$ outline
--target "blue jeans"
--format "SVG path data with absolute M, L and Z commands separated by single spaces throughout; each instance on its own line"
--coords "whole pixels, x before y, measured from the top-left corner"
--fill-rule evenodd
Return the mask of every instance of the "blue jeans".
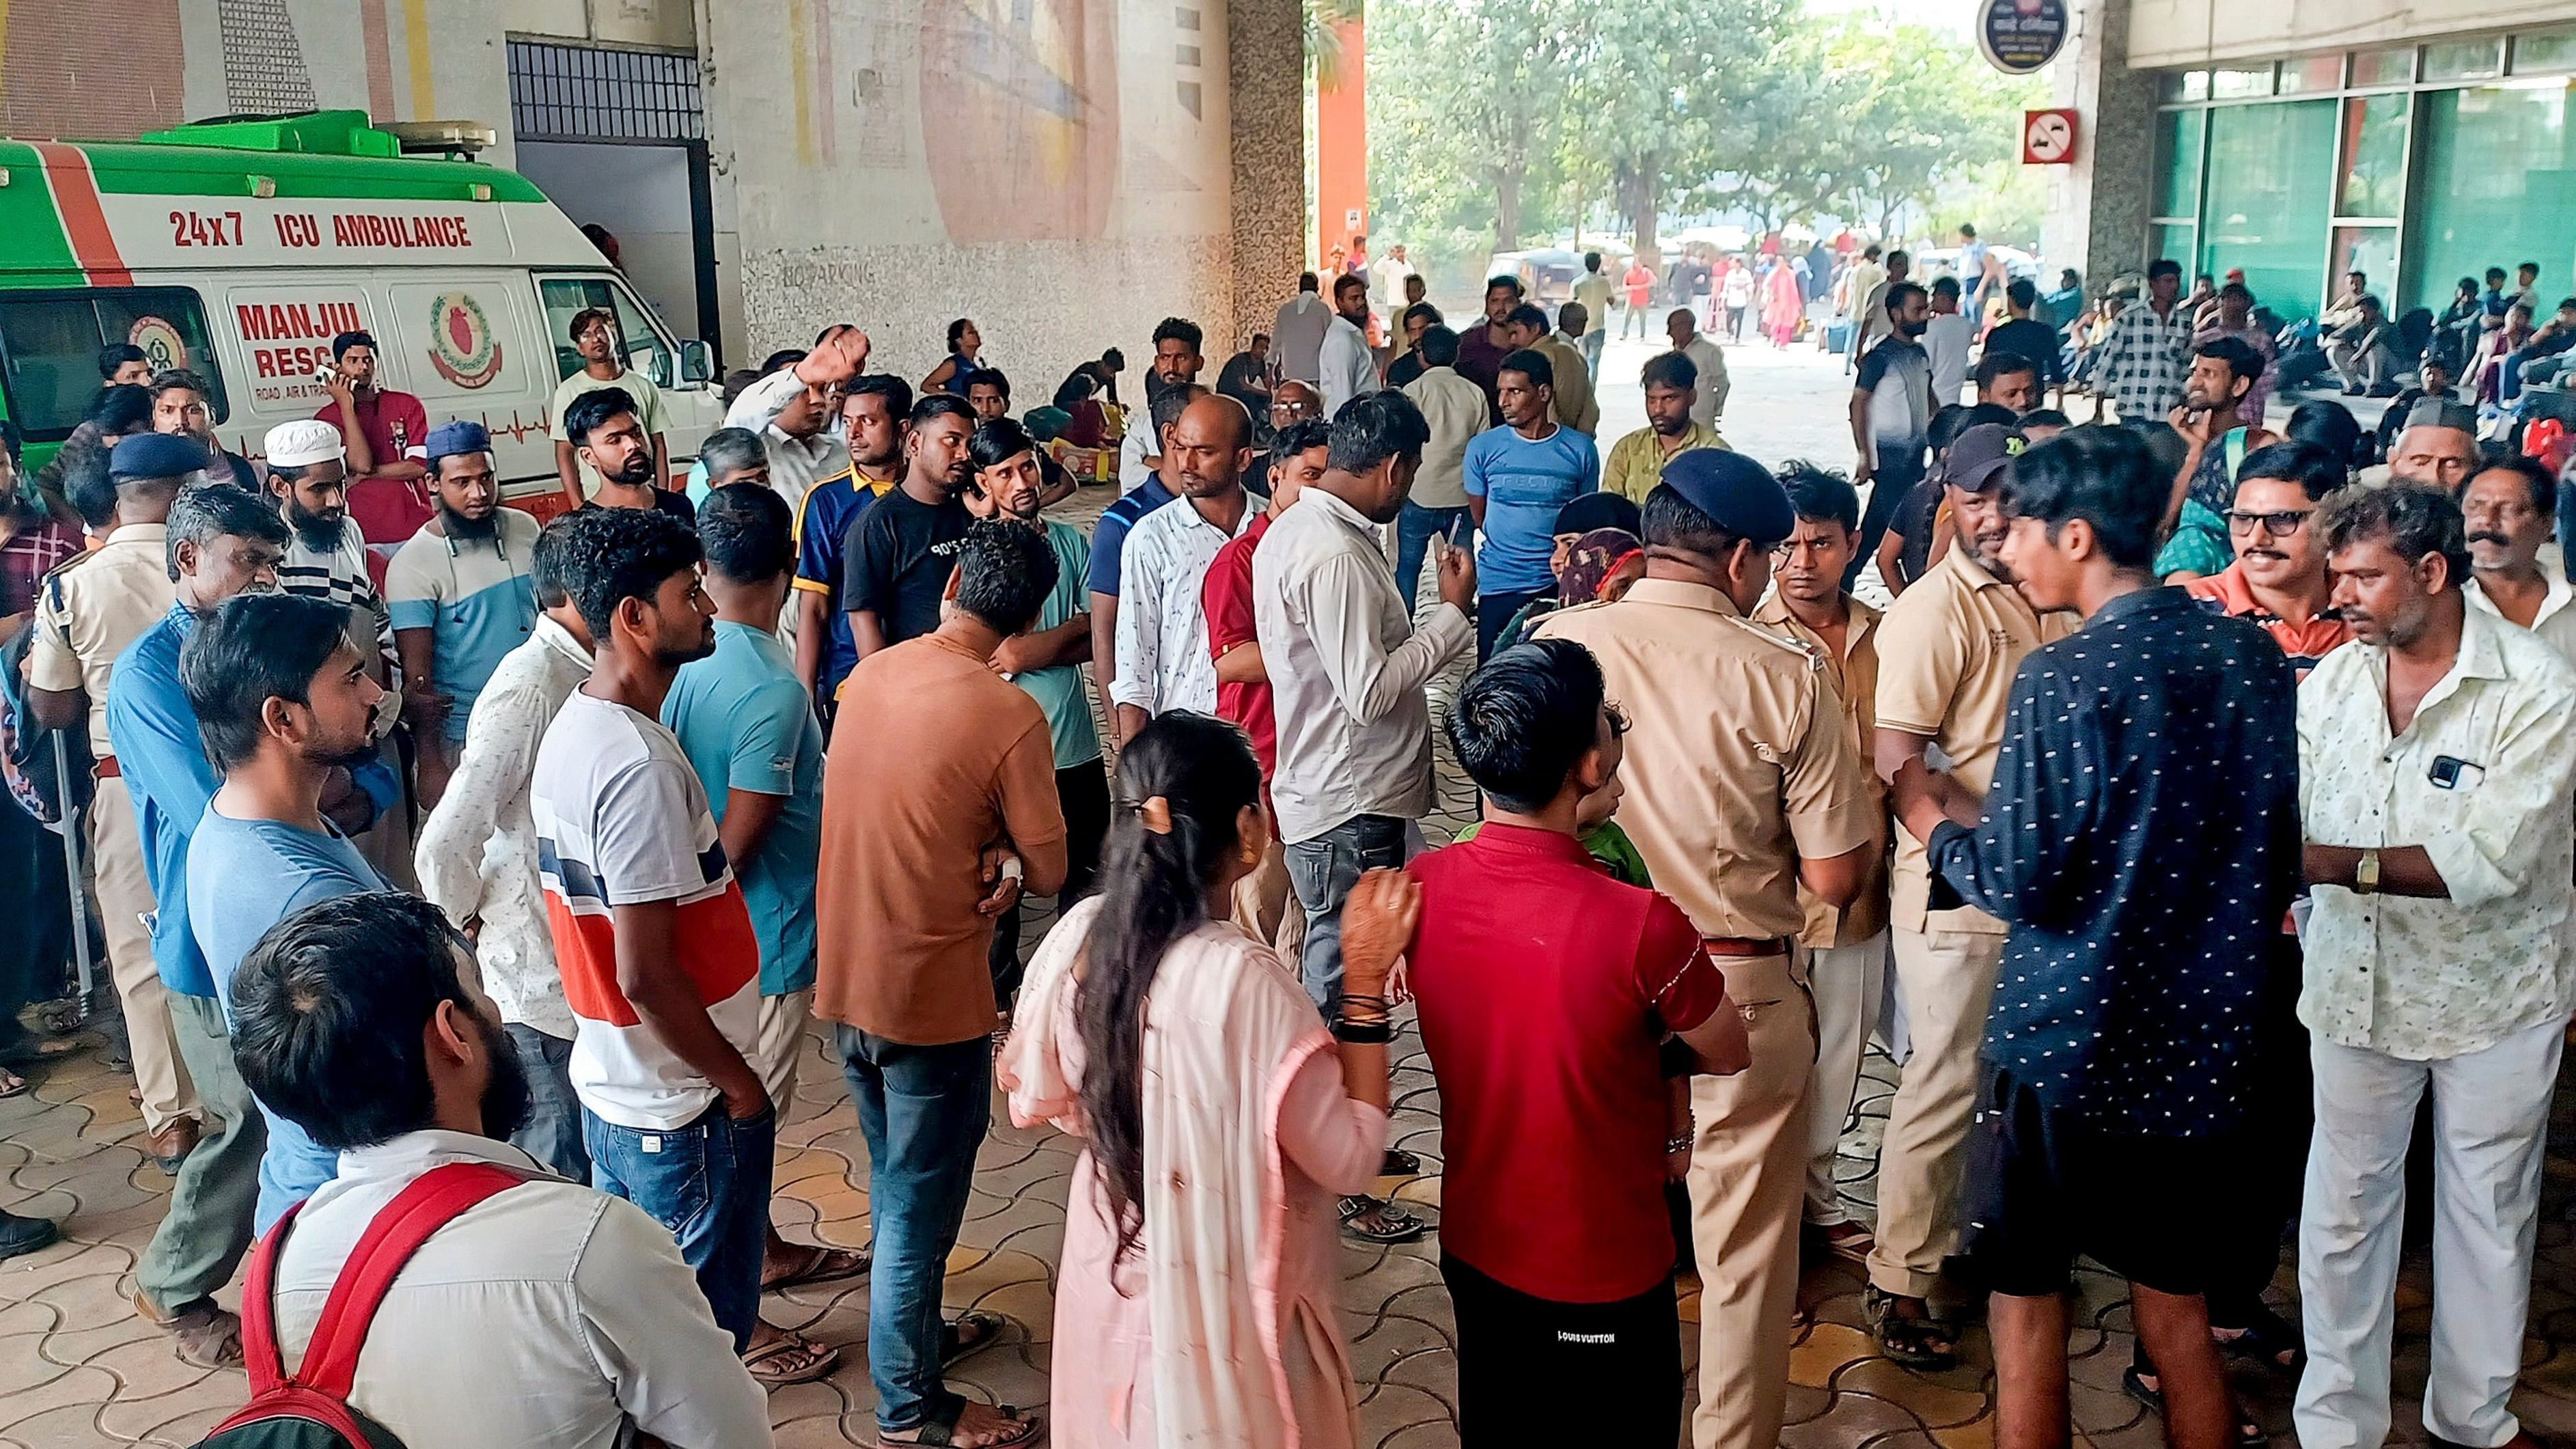
M 844 1024 L 835 1027 L 835 1042 L 869 1150 L 873 1268 L 870 1282 L 868 1348 L 880 1430 L 901 1433 L 931 1422 L 954 1423 L 963 1402 L 942 1383 L 942 1296 L 946 1264 L 962 1224 L 977 1155 L 990 1119 L 991 1057 L 989 1038 L 929 1046 L 892 1042 Z
M 1342 992 L 1341 916 L 1343 904 L 1362 874 L 1370 868 L 1403 866 L 1407 822 L 1391 816 L 1361 814 L 1310 840 L 1286 845 L 1285 862 L 1293 890 L 1307 918 L 1300 966 L 1304 986 L 1326 1019 L 1336 1017 Z
M 670 1230 L 720 1327 L 732 1335 L 736 1353 L 747 1350 L 756 1321 L 772 1183 L 776 1118 L 773 1110 L 739 1122 L 729 1117 L 720 1098 L 692 1123 L 666 1131 L 649 1131 L 607 1123 L 585 1108 L 581 1116 L 596 1189 L 632 1202 Z
M 1451 508 L 1425 507 L 1406 501 L 1397 521 L 1398 553 L 1395 576 L 1398 589 L 1409 611 L 1418 599 L 1419 576 L 1433 533 L 1447 534 L 1453 546 L 1463 546 L 1471 541 L 1472 521 L 1469 510 L 1463 506 Z
M 504 1028 L 519 1062 L 529 1090 L 529 1116 L 509 1141 L 551 1170 L 576 1182 L 589 1182 L 591 1170 L 582 1111 L 569 1081 L 568 1068 L 572 1042 L 520 1023 L 508 1023 Z

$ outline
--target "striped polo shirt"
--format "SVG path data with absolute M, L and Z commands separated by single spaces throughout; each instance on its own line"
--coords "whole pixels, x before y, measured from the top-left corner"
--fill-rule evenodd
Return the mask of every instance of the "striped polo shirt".
M 666 901 L 677 903 L 671 967 L 687 975 L 715 1028 L 748 1059 L 757 1052 L 759 947 L 745 901 L 725 856 L 701 781 L 675 735 L 652 717 L 576 689 L 545 731 L 531 778 L 531 809 L 550 936 L 577 1031 L 568 1071 L 581 1105 L 607 1123 L 644 1131 L 671 1131 L 695 1121 L 717 1101 L 718 1090 L 645 1026 L 618 984 L 614 907 Z

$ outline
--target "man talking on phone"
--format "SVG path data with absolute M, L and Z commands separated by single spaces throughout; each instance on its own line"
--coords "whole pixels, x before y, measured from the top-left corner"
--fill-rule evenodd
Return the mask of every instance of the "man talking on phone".
M 351 331 L 338 334 L 331 343 L 332 363 L 315 374 L 331 399 L 314 416 L 337 429 L 345 441 L 348 485 L 347 507 L 368 545 L 385 561 L 435 516 L 435 500 L 426 480 L 428 427 L 425 409 L 417 395 L 381 387 L 377 341 L 366 331 Z

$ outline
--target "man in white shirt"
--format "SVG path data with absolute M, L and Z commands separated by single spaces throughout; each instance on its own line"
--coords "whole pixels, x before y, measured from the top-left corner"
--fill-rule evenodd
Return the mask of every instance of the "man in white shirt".
M 558 1177 L 501 1140 L 527 1108 L 526 1084 L 462 942 L 435 908 L 410 896 L 385 893 L 338 897 L 289 916 L 243 962 L 232 999 L 234 1052 L 257 1098 L 339 1153 L 337 1176 L 303 1204 L 277 1261 L 272 1295 L 280 1354 L 290 1370 L 305 1362 L 323 1306 L 367 1228 L 395 1198 L 429 1171 L 452 1164 L 488 1165 L 525 1178 L 460 1213 L 428 1238 L 394 1278 L 357 1351 L 349 1405 L 415 1449 L 515 1444 L 610 1449 L 644 1433 L 678 1449 L 724 1449 L 770 1442 L 765 1396 L 732 1354 L 669 1231 L 638 1207 Z
M 1173 389 L 1194 383 L 1203 367 L 1203 332 L 1197 324 L 1181 317 L 1166 317 L 1153 333 L 1154 354 L 1145 384 L 1146 404 L 1129 409 L 1120 456 L 1120 483 L 1122 495 L 1143 486 L 1158 468 L 1162 446 L 1152 402 Z
M 1409 304 L 1404 297 L 1404 281 L 1419 274 L 1407 258 L 1405 246 L 1401 243 L 1391 246 L 1386 254 L 1371 265 L 1369 272 L 1372 282 L 1371 293 L 1387 311 L 1388 330 L 1392 333 L 1398 315 Z
M 1969 370 L 1969 353 L 1975 338 L 1975 322 L 1960 310 L 1960 285 L 1955 277 L 1941 277 L 1930 288 L 1931 317 L 1920 340 L 1930 361 L 1933 404 L 1936 408 L 1960 402 Z
M 1418 632 L 1376 541 L 1376 529 L 1398 518 L 1420 464 L 1428 432 L 1419 409 L 1404 396 L 1372 394 L 1333 422 L 1328 471 L 1269 530 L 1255 556 L 1256 629 L 1273 686 L 1279 751 L 1272 794 L 1293 880 L 1310 922 L 1302 964 L 1308 992 L 1329 1017 L 1340 995 L 1339 913 L 1342 900 L 1363 868 L 1401 864 L 1407 829 L 1430 805 L 1431 741 L 1424 683 L 1474 641 L 1466 608 L 1474 593 L 1475 568 L 1465 549 L 1443 551 L 1439 568 L 1440 604 L 1426 615 Z
M 1313 383 L 1320 382 L 1320 351 L 1333 314 L 1320 297 L 1320 282 L 1316 272 L 1301 272 L 1296 296 L 1278 310 L 1271 331 L 1272 356 L 1281 368 L 1281 376 Z
M 1667 316 L 1667 330 L 1673 351 L 1690 358 L 1696 370 L 1694 397 L 1690 409 L 1691 420 L 1698 428 L 1714 430 L 1731 387 L 1721 345 L 1698 329 L 1694 312 L 1687 308 L 1677 308 Z
M 1366 331 L 1369 321 L 1367 277 L 1356 273 L 1337 278 L 1333 286 L 1334 315 L 1320 348 L 1320 386 L 1324 396 L 1324 416 L 1328 422 L 1353 398 L 1379 389 L 1382 385 Z
M 2463 593 L 2469 606 L 2533 631 L 2572 663 L 2576 663 L 2576 595 L 2555 550 L 2543 551 L 2554 531 L 2557 485 L 2549 471 L 2534 460 L 2517 454 L 2487 466 L 2472 476 L 2460 496 L 2472 571 Z
M 1116 672 L 1109 689 L 1120 740 L 1129 739 L 1155 715 L 1176 709 L 1215 713 L 1217 680 L 1201 604 L 1204 576 L 1220 548 L 1246 529 L 1254 515 L 1241 479 L 1251 457 L 1251 423 L 1238 402 L 1212 394 L 1190 402 L 1170 431 L 1166 472 L 1176 478 L 1181 498 L 1140 518 L 1125 539 L 1115 631 Z
M 2408 1149 L 2424 1093 L 2434 1096 L 2434 1259 L 2444 1265 L 2432 1307 L 2432 1373 L 2421 1414 L 2427 1436 L 2451 1444 L 2529 1445 L 2508 1403 L 2521 1366 L 2545 1137 L 2568 1021 L 2576 865 L 2576 672 L 2543 640 L 2464 602 L 2461 584 L 2470 564 L 2459 506 L 2437 488 L 2343 489 L 2312 516 L 2334 575 L 2333 597 L 2356 641 L 2325 656 L 2300 687 L 2298 725 L 2305 875 L 2312 889 L 2299 1016 L 2311 1032 L 2317 1118 L 2300 1221 L 2299 1288 L 2308 1362 L 2294 1401 L 2295 1430 L 2306 1449 L 2377 1449 L 2390 1430 L 2390 1361 Z
M 750 385 L 736 399 L 726 415 L 726 426 L 748 429 L 762 437 L 769 463 L 769 482 L 796 512 L 809 488 L 849 467 L 846 442 L 839 428 L 840 399 L 845 389 L 864 369 L 870 350 L 869 338 L 856 326 L 841 324 L 829 329 L 804 358 Z
M 540 613 L 530 638 L 503 658 L 479 696 L 450 786 L 423 824 L 414 859 L 424 895 L 474 940 L 481 984 L 494 1002 L 529 1086 L 530 1111 L 511 1143 L 567 1179 L 588 1182 L 590 1163 L 568 1069 L 576 1026 L 558 973 L 539 882 L 539 847 L 529 808 L 530 781 L 539 744 L 560 706 L 592 671 L 591 640 L 562 578 L 562 557 L 574 533 L 597 514 L 563 514 L 539 534 L 529 562 Z
M 1271 796 L 1292 887 L 1308 922 L 1299 968 L 1308 993 L 1328 1021 L 1337 1017 L 1342 993 L 1341 906 L 1364 870 L 1401 866 L 1415 823 L 1431 806 L 1432 746 L 1424 684 L 1472 644 L 1476 572 L 1469 549 L 1443 547 L 1438 555 L 1438 603 L 1415 629 L 1410 599 L 1399 591 L 1378 542 L 1378 529 L 1400 517 L 1429 434 L 1419 409 L 1401 392 L 1381 391 L 1357 399 L 1331 424 L 1327 471 L 1268 529 L 1252 563 L 1256 635 L 1272 687 L 1277 749 Z M 1345 1233 L 1372 1242 L 1400 1241 L 1419 1233 L 1420 1224 L 1401 1209 L 1373 1198 L 1352 1197 L 1340 1204 Z

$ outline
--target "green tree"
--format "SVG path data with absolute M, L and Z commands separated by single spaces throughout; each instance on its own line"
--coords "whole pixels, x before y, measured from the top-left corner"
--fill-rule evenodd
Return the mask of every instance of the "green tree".
M 1584 7 L 1580 0 L 1381 0 L 1370 16 L 1372 185 L 1382 199 L 1376 209 L 1408 226 L 1492 225 L 1497 250 L 1515 249 L 1529 226 L 1529 203 L 1555 190 L 1561 99 L 1577 58 Z
M 1658 217 L 1679 192 L 1699 190 L 1722 165 L 1719 144 L 1736 129 L 1735 117 L 1768 88 L 1770 55 L 1797 13 L 1794 0 L 1711 0 L 1707 3 L 1674 5 L 1658 0 L 1598 0 L 1584 10 L 1560 124 L 1569 175 L 1584 183 L 1606 184 L 1618 211 L 1634 228 L 1634 245 L 1641 254 L 1655 253 Z

